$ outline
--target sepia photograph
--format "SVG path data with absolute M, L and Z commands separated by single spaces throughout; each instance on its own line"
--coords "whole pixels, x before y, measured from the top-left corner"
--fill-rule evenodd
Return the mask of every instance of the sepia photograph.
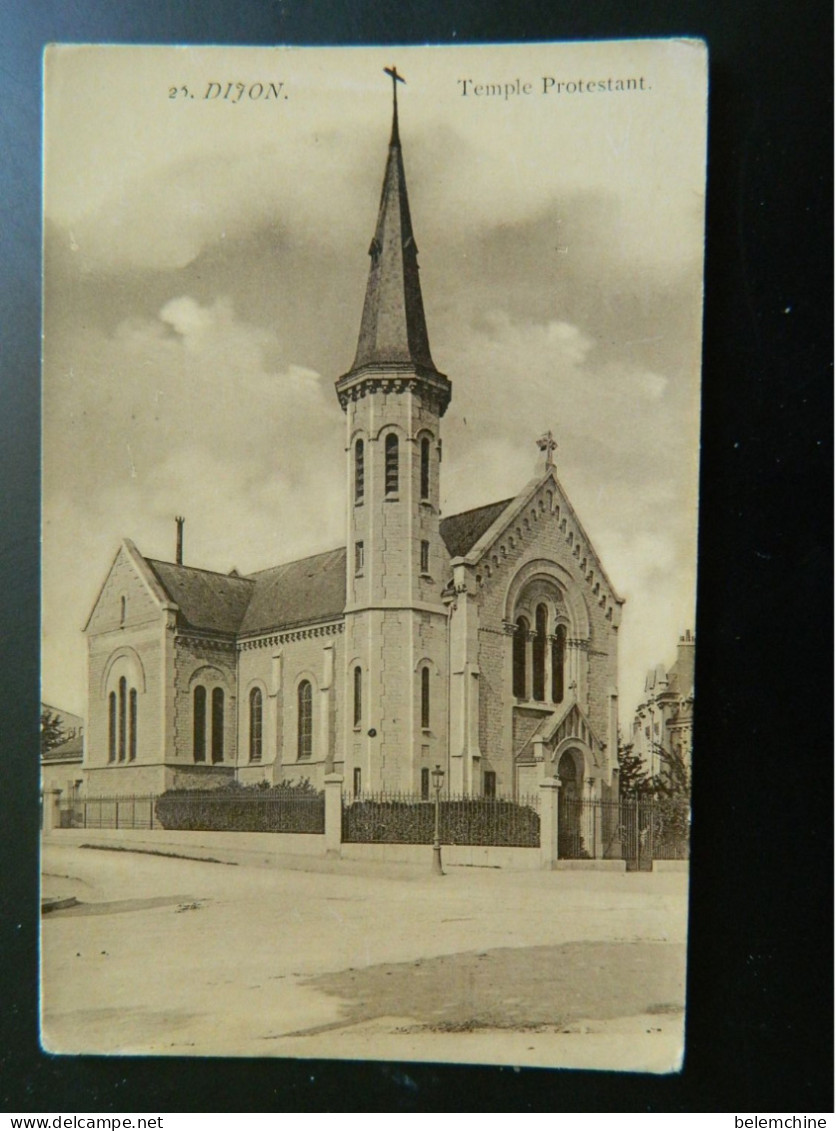
M 684 1063 L 694 688 L 708 49 L 698 38 L 492 46 L 283 48 L 50 45 L 44 59 L 42 639 L 41 1044 L 50 1053 L 413 1061 L 674 1073 Z

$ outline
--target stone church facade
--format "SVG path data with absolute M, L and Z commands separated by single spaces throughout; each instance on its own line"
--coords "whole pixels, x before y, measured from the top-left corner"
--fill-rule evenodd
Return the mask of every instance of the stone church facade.
M 128 539 L 120 546 L 87 623 L 89 704 L 84 766 L 88 794 L 156 793 L 171 788 L 308 779 L 321 788 L 325 774 L 342 774 L 347 791 L 402 791 L 429 796 L 431 768 L 445 769 L 445 789 L 454 794 L 518 796 L 535 790 L 540 780 L 559 774 L 567 796 L 608 797 L 617 784 L 617 633 L 622 604 L 556 476 L 550 436 L 542 438 L 543 468 L 516 496 L 448 517 L 440 515 L 441 427 L 454 389 L 432 360 L 424 312 L 395 103 L 393 121 L 357 350 L 352 366 L 335 384 L 345 422 L 346 546 L 245 576 L 201 570 L 183 563 L 181 520 L 175 562 L 146 558 Z

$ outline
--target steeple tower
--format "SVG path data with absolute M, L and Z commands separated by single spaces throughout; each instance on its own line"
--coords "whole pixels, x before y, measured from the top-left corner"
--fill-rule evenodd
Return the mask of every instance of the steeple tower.
M 357 381 L 381 371 L 410 374 L 424 378 L 439 401 L 439 414 L 443 416 L 450 399 L 450 382 L 436 368 L 431 357 L 417 261 L 418 251 L 412 227 L 398 122 L 397 83 L 404 81 L 394 68 L 386 68 L 393 80 L 393 112 L 391 133 L 376 228 L 368 252 L 371 262 L 356 354 L 352 367 L 337 383 L 337 392 L 342 405 Z
M 449 565 L 439 528 L 440 419 L 451 400 L 451 382 L 436 368 L 430 352 L 398 125 L 397 84 L 404 81 L 394 68 L 386 68 L 394 87 L 392 126 L 377 221 L 369 251 L 371 261 L 356 354 L 351 369 L 336 381 L 337 396 L 346 415 L 347 495 L 347 573 L 345 621 L 346 687 L 354 690 L 353 707 L 346 711 L 344 776 L 357 788 L 417 790 L 434 764 L 446 759 L 447 611 L 440 598 Z

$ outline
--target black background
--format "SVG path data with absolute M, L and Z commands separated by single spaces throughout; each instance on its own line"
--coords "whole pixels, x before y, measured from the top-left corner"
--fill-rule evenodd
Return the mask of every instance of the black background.
M 321 3 L 316 0 L 37 0 L 7 0 L 0 13 L 0 612 L 0 756 L 3 830 L 0 1102 L 4 1111 L 567 1111 L 832 1112 L 832 485 L 832 14 L 828 0 L 652 0 L 556 0 L 550 4 L 484 0 Z M 697 707 L 687 1057 L 683 1074 L 666 1078 L 616 1074 L 408 1064 L 49 1057 L 37 1045 L 37 915 L 40 208 L 41 49 L 48 41 L 261 44 L 466 43 L 670 35 L 703 36 L 710 51 L 710 108 L 697 671 Z

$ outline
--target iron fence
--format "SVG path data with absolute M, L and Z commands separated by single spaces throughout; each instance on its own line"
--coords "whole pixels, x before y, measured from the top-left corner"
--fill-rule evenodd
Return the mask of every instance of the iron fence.
M 558 805 L 558 859 L 624 859 L 629 870 L 650 870 L 653 860 L 686 860 L 689 853 L 689 811 L 687 801 L 682 798 L 629 798 L 613 801 L 578 799 L 561 796 Z
M 162 795 L 93 796 L 69 799 L 59 805 L 61 827 L 100 829 L 155 829 L 201 831 L 240 831 L 323 834 L 325 827 L 324 794 L 313 791 L 306 793 L 297 790 L 229 791 L 215 789 L 203 791 L 171 791 Z
M 439 800 L 439 839 L 442 844 L 519 847 L 540 847 L 539 798 L 535 795 L 516 799 L 456 796 Z M 342 810 L 342 842 L 371 843 L 433 844 L 436 802 L 411 793 L 380 792 L 344 796 Z
M 73 797 L 59 803 L 60 822 L 61 828 L 122 829 L 152 829 L 160 826 L 155 817 L 155 804 L 158 798 L 154 795 L 115 795 L 107 796 Z

